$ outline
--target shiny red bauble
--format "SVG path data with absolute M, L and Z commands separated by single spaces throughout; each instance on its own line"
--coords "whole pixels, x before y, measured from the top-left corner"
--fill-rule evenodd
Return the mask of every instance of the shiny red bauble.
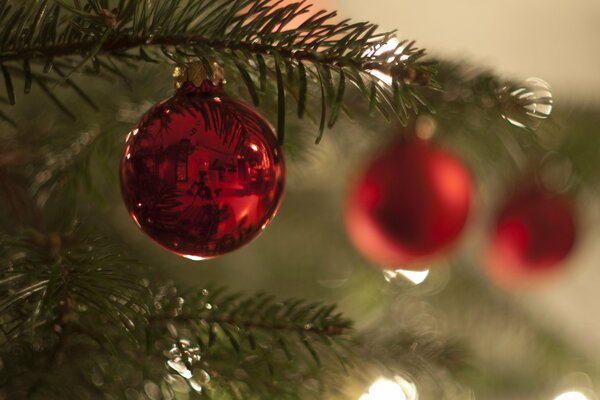
M 216 86 L 207 80 L 198 87 L 187 81 L 173 96 L 151 108 L 129 134 L 122 158 L 120 175 L 123 198 L 131 216 L 141 229 L 161 246 L 177 254 L 193 259 L 211 258 L 234 250 L 251 241 L 266 227 L 278 209 L 284 188 L 285 172 L 283 156 L 272 128 L 266 120 L 247 105 L 225 95 L 221 85 Z
M 419 139 L 397 140 L 376 156 L 358 177 L 352 186 L 348 196 L 345 212 L 345 221 L 349 238 L 357 249 L 369 260 L 384 269 L 421 269 L 420 262 L 435 256 L 449 248 L 459 237 L 466 223 L 471 203 L 472 182 L 468 170 L 460 160 L 448 152 Z
M 573 248 L 576 238 L 576 220 L 572 206 L 568 198 L 542 189 L 529 188 L 520 191 L 510 197 L 501 209 L 496 221 L 485 260 L 489 275 L 498 283 L 502 285 L 513 286 L 535 280 L 559 269 Z

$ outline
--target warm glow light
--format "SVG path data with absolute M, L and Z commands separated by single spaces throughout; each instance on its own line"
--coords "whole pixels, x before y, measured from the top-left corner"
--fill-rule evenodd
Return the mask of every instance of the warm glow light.
M 428 276 L 430 271 L 428 269 L 426 270 L 421 271 L 405 270 L 400 270 L 402 269 L 395 271 L 399 274 L 400 274 L 407 279 L 413 283 L 413 284 L 418 285 L 424 282 Z
M 204 258 L 198 256 L 190 255 L 182 255 L 183 257 L 193 261 L 202 261 Z
M 135 214 L 132 213 L 131 216 L 135 223 L 138 227 L 139 228 L 141 228 L 141 226 Z
M 409 57 L 406 55 L 401 55 L 405 47 L 401 46 L 398 47 L 399 42 L 396 38 L 392 38 L 385 44 L 380 47 L 374 49 L 369 51 L 364 55 L 369 56 L 375 56 L 380 55 L 386 52 L 395 51 L 389 56 L 388 62 L 393 62 L 396 56 L 400 55 L 400 60 L 404 60 Z M 370 70 L 369 73 L 388 85 L 392 85 L 392 80 L 391 76 L 380 71 L 374 70 Z
M 369 73 L 377 78 L 383 82 L 389 85 L 391 85 L 393 80 L 391 76 L 379 71 L 375 70 L 370 70 Z
M 589 400 L 587 396 L 580 392 L 576 391 L 568 391 L 570 392 L 565 392 L 561 394 L 554 398 L 554 400 Z
M 361 396 L 359 400 L 407 400 L 406 396 L 404 392 L 400 386 L 396 383 L 392 381 L 385 379 L 379 379 L 369 388 L 369 392 Z
M 429 116 L 421 116 L 417 118 L 416 125 L 415 130 L 416 128 L 416 134 L 420 139 L 428 140 L 432 138 L 435 132 L 437 125 L 436 120 Z
M 368 393 L 363 394 L 358 400 L 415 400 L 418 398 L 416 388 L 413 384 L 405 380 L 398 376 L 397 376 L 392 380 L 384 378 L 380 378 L 370 386 Z
M 408 270 L 399 269 L 395 270 L 384 270 L 384 278 L 389 282 L 396 278 L 400 275 L 404 278 L 408 280 L 415 285 L 419 285 L 425 281 L 429 274 L 429 269 L 423 270 Z

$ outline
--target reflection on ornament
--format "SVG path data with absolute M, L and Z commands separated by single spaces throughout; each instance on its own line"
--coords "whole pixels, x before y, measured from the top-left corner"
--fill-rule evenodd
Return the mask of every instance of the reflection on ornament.
M 283 191 L 285 172 L 283 157 L 272 128 L 264 118 L 248 106 L 225 95 L 220 84 L 216 86 L 206 79 L 199 87 L 189 82 L 184 83 L 174 96 L 160 103 L 147 112 L 128 137 L 121 164 L 121 186 L 124 200 L 130 214 L 138 226 L 161 246 L 188 259 L 197 260 L 218 256 L 236 249 L 251 241 L 265 228 L 277 211 Z
M 399 376 L 395 376 L 393 380 L 384 378 L 380 378 L 371 385 L 367 393 L 363 394 L 358 400 L 418 400 L 418 395 L 417 390 L 414 384 L 406 380 Z
M 500 104 L 502 117 L 515 126 L 522 128 L 536 129 L 541 121 L 548 118 L 551 114 L 553 103 L 553 98 L 549 84 L 541 79 L 532 77 L 517 85 L 507 85 L 501 88 L 498 94 L 498 99 Z
M 589 400 L 587 396 L 582 393 L 578 391 L 570 391 L 560 394 L 553 399 L 555 400 Z

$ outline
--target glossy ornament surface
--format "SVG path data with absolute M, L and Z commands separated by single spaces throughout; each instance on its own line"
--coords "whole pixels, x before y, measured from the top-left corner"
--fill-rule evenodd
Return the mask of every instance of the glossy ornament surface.
M 354 182 L 348 195 L 345 213 L 345 223 L 350 240 L 363 256 L 380 267 L 386 269 L 417 269 L 428 268 L 422 262 L 448 249 L 459 237 L 466 223 L 471 203 L 472 182 L 468 171 L 460 160 L 445 150 L 433 147 L 428 142 L 418 139 L 396 141 L 376 156 Z
M 215 85 L 205 79 L 198 87 L 187 81 L 179 88 L 174 96 L 158 104 L 148 111 L 127 137 L 125 150 L 122 157 L 120 175 L 123 198 L 131 216 L 140 228 L 161 246 L 177 254 L 192 259 L 205 259 L 228 253 L 250 242 L 268 225 L 278 209 L 284 188 L 285 170 L 283 156 L 272 128 L 264 118 L 247 105 L 225 95 L 221 84 Z
M 513 286 L 528 282 L 531 278 L 536 280 L 559 269 L 571 251 L 576 241 L 576 225 L 574 212 L 568 198 L 539 188 L 528 188 L 516 193 L 507 200 L 498 215 L 486 256 L 486 267 L 493 280 L 502 285 Z

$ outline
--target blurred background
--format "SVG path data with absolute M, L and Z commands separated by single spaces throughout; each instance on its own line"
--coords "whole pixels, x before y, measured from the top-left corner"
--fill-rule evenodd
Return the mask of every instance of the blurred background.
M 355 321 L 356 330 L 371 344 L 370 357 L 383 360 L 393 354 L 395 369 L 359 371 L 341 385 L 342 399 L 379 400 L 477 399 L 490 400 L 600 400 L 600 290 L 596 289 L 600 280 L 600 215 L 598 159 L 600 152 L 600 55 L 596 39 L 600 33 L 600 1 L 516 0 L 474 2 L 469 0 L 403 2 L 396 0 L 315 0 L 316 7 L 339 10 L 339 17 L 375 22 L 385 30 L 397 30 L 400 39 L 413 39 L 433 57 L 455 63 L 469 63 L 475 71 L 491 70 L 508 79 L 542 78 L 551 85 L 557 123 L 543 121 L 539 134 L 550 157 L 543 157 L 564 190 L 573 190 L 578 216 L 578 239 L 574 250 L 555 277 L 536 286 L 509 290 L 494 284 L 482 271 L 482 250 L 486 245 L 491 220 L 516 175 L 507 150 L 493 137 L 491 130 L 512 130 L 517 141 L 532 134 L 507 124 L 466 123 L 468 118 L 441 104 L 438 115 L 429 118 L 437 128 L 433 138 L 449 146 L 467 164 L 476 181 L 474 210 L 459 244 L 449 253 L 425 266 L 426 270 L 418 273 L 386 272 L 365 260 L 349 243 L 341 215 L 351 179 L 373 153 L 401 131 L 377 116 L 355 121 L 343 118 L 314 146 L 316 126 L 308 119 L 289 118 L 284 149 L 289 173 L 280 213 L 258 239 L 240 250 L 214 260 L 192 262 L 158 248 L 134 225 L 121 201 L 117 178 L 119 152 L 112 154 L 106 177 L 94 182 L 110 203 L 91 211 L 143 261 L 164 266 L 164 275 L 201 289 L 210 283 L 244 292 L 264 291 L 283 297 L 299 297 L 337 303 L 342 311 Z M 110 130 L 120 141 L 146 110 L 173 92 L 169 65 L 145 65 L 132 75 L 131 88 L 117 82 L 108 94 L 106 82 L 90 83 L 89 89 L 103 106 L 104 115 L 78 119 L 71 130 L 93 135 Z M 32 132 L 61 126 L 53 116 L 30 120 L 31 110 L 48 106 L 47 100 L 35 98 L 16 111 L 17 118 Z M 271 121 L 275 121 L 276 106 L 265 102 L 260 110 Z M 230 82 L 226 91 L 246 97 L 242 82 Z M 63 203 L 54 211 L 65 214 L 71 208 Z M 76 105 L 75 96 L 65 94 L 66 101 Z
M 597 400 L 594 374 L 600 355 L 600 319 L 596 317 L 600 299 L 597 283 L 600 279 L 600 249 L 596 244 L 600 233 L 593 222 L 598 212 L 597 193 L 587 192 L 579 200 L 582 218 L 580 239 L 564 270 L 550 282 L 524 290 L 505 291 L 490 283 L 480 271 L 482 239 L 485 235 L 486 207 L 504 195 L 502 187 L 494 189 L 493 178 L 480 174 L 478 210 L 460 246 L 449 258 L 434 263 L 428 276 L 385 275 L 358 255 L 346 239 L 341 212 L 348 181 L 367 154 L 394 134 L 393 129 L 383 128 L 382 135 L 364 134 L 356 124 L 342 121 L 319 146 L 307 146 L 288 157 L 289 177 L 285 197 L 279 215 L 261 237 L 246 248 L 217 260 L 196 263 L 178 260 L 151 245 L 145 251 L 150 259 L 163 258 L 180 275 L 191 281 L 221 283 L 244 291 L 265 290 L 276 294 L 318 298 L 336 302 L 356 322 L 358 328 L 393 336 L 406 330 L 462 342 L 467 348 L 472 369 L 465 378 L 448 379 L 458 394 L 453 398 L 448 387 L 436 394 L 421 392 L 421 398 L 435 398 L 443 393 L 447 398 Z M 468 62 L 480 69 L 489 69 L 508 78 L 540 77 L 551 85 L 556 112 L 575 124 L 581 109 L 593 115 L 600 102 L 600 56 L 596 49 L 599 30 L 600 3 L 591 0 L 474 2 L 465 0 L 446 2 L 428 0 L 410 3 L 391 0 L 317 0 L 316 6 L 339 10 L 339 16 L 379 23 L 386 30 L 397 29 L 400 38 L 413 39 L 431 55 L 455 62 Z M 122 208 L 114 214 L 115 223 L 132 232 L 127 235 L 132 244 L 147 247 L 147 238 L 136 231 Z M 479 169 L 477 158 L 468 158 L 470 149 L 461 151 L 473 169 Z M 353 386 L 347 398 L 354 398 L 365 388 L 364 383 Z M 288 144 L 288 154 L 302 140 L 297 138 Z M 560 173 L 570 175 L 569 166 Z M 587 121 L 586 129 L 595 124 Z
M 557 101 L 599 102 L 600 77 L 597 72 L 600 61 L 595 38 L 600 34 L 600 27 L 597 23 L 600 13 L 600 4 L 595 0 L 551 1 L 517 0 L 476 2 L 461 0 L 450 2 L 426 0 L 413 3 L 390 0 L 372 0 L 367 4 L 357 0 L 317 0 L 324 5 L 337 7 L 341 15 L 376 22 L 385 29 L 397 29 L 400 37 L 413 39 L 429 50 L 430 54 L 451 58 L 467 59 L 505 74 L 520 76 L 538 76 L 550 83 Z
M 478 229 L 473 223 L 453 266 L 439 269 L 437 265 L 423 283 L 413 289 L 402 276 L 389 282 L 350 247 L 344 234 L 340 211 L 349 175 L 366 153 L 380 142 L 380 138 L 366 140 L 354 127 L 346 127 L 343 122 L 320 146 L 310 148 L 303 161 L 290 162 L 290 180 L 280 214 L 264 235 L 246 249 L 220 260 L 181 266 L 181 274 L 191 273 L 248 289 L 266 289 L 302 296 L 318 296 L 335 301 L 363 327 L 373 322 L 381 324 L 381 314 L 387 314 L 385 330 L 408 328 L 464 339 L 475 352 L 476 383 L 482 387 L 468 394 L 484 399 L 545 399 L 576 400 L 595 399 L 594 379 L 589 373 L 600 359 L 600 318 L 596 317 L 600 303 L 600 267 L 599 231 L 593 223 L 581 224 L 585 231 L 565 270 L 554 280 L 538 287 L 507 293 L 488 283 L 478 270 Z M 400 38 L 413 39 L 431 55 L 455 62 L 465 61 L 510 78 L 540 77 L 551 85 L 556 111 L 569 114 L 572 109 L 596 110 L 600 105 L 600 54 L 598 50 L 600 3 L 592 0 L 555 1 L 519 0 L 472 2 L 468 0 L 403 2 L 395 0 L 317 0 L 316 6 L 338 10 L 340 17 L 374 21 L 386 30 L 396 29 Z M 581 200 L 582 215 L 595 216 L 599 212 L 597 194 L 589 194 Z M 567 356 L 553 354 L 565 351 Z
M 600 60 L 596 40 L 600 35 L 600 26 L 597 22 L 600 15 L 600 3 L 592 0 L 556 1 L 515 0 L 474 2 L 466 0 L 448 2 L 427 0 L 411 3 L 388 0 L 371 0 L 366 7 L 363 1 L 333 0 L 342 15 L 371 20 L 388 29 L 397 29 L 400 37 L 414 39 L 431 54 L 451 60 L 467 60 L 477 65 L 488 67 L 501 74 L 512 77 L 539 77 L 551 84 L 556 110 L 569 109 L 574 106 L 597 108 L 600 101 Z M 577 267 L 570 268 L 558 281 L 530 291 L 510 294 L 510 298 L 521 306 L 537 323 L 557 334 L 596 363 L 600 355 L 600 320 L 595 317 L 600 306 L 600 293 L 597 289 L 597 283 L 600 279 L 600 253 L 596 244 L 599 238 L 597 227 L 588 230 L 585 243 L 580 243 L 577 256 L 570 262 Z M 596 213 L 597 197 L 585 199 L 587 212 Z M 476 329 L 473 325 L 464 329 Z
M 564 270 L 551 281 L 529 289 L 506 291 L 495 286 L 480 272 L 482 240 L 486 227 L 486 207 L 504 195 L 503 188 L 488 182 L 494 179 L 480 174 L 477 210 L 459 247 L 446 259 L 432 263 L 430 273 L 412 275 L 384 274 L 357 254 L 346 238 L 341 211 L 350 178 L 368 154 L 396 132 L 383 127 L 381 136 L 362 132 L 359 126 L 343 119 L 319 146 L 308 145 L 291 133 L 288 145 L 288 187 L 278 216 L 260 238 L 243 249 L 216 260 L 199 262 L 182 261 L 153 246 L 133 225 L 121 206 L 113 214 L 113 220 L 133 246 L 139 246 L 150 260 L 163 260 L 176 275 L 190 282 L 215 282 L 243 291 L 263 290 L 281 295 L 323 299 L 337 303 L 356 322 L 357 328 L 386 337 L 409 331 L 459 342 L 467 349 L 470 370 L 448 378 L 448 384 L 430 381 L 417 388 L 422 398 L 472 398 L 496 400 L 597 400 L 597 368 L 600 357 L 600 292 L 597 287 L 600 276 L 600 249 L 596 244 L 600 237 L 595 222 L 600 211 L 597 193 L 591 190 L 578 197 L 581 225 L 580 239 Z M 397 29 L 399 38 L 413 39 L 431 55 L 454 62 L 468 62 L 482 70 L 489 69 L 508 78 L 540 77 L 551 85 L 555 111 L 576 125 L 581 110 L 592 116 L 600 105 L 600 55 L 597 51 L 600 3 L 591 0 L 557 1 L 516 0 L 477 2 L 458 0 L 451 2 L 427 0 L 411 3 L 394 0 L 316 0 L 316 6 L 338 10 L 340 17 L 374 21 L 386 30 Z M 365 382 L 348 383 L 348 398 L 356 398 L 368 390 L 364 383 L 377 377 L 365 371 Z M 393 376 L 425 382 L 408 367 Z M 473 170 L 478 169 L 477 158 L 468 159 L 470 150 L 461 151 Z M 390 393 L 390 397 L 363 397 L 367 400 L 405 399 Z M 585 121 L 585 129 L 594 128 L 595 121 Z M 305 143 L 301 151 L 293 151 L 299 143 Z M 571 174 L 569 166 L 560 173 Z M 127 122 L 127 114 L 122 112 L 122 121 Z M 132 112 L 132 124 L 139 114 Z
M 551 85 L 557 110 L 575 105 L 579 107 L 597 107 L 600 102 L 600 55 L 597 50 L 597 39 L 600 35 L 600 3 L 592 0 L 558 1 L 520 1 L 516 0 L 475 2 L 464 0 L 449 2 L 427 0 L 412 4 L 388 0 L 371 0 L 367 8 L 362 1 L 344 0 L 321 0 L 324 4 L 337 6 L 341 15 L 375 21 L 386 29 L 397 29 L 400 37 L 414 39 L 432 55 L 452 60 L 467 60 L 510 77 L 540 77 Z M 578 267 L 569 273 L 560 284 L 544 288 L 522 300 L 541 317 L 563 334 L 568 335 L 577 346 L 582 346 L 584 351 L 600 355 L 600 320 L 592 317 L 600 305 L 600 295 L 595 284 L 600 278 L 600 253 L 594 250 L 596 232 L 588 239 L 591 244 L 578 261 Z
M 600 58 L 597 48 L 597 39 L 600 35 L 600 3 L 592 0 L 556 1 L 517 0 L 476 2 L 461 0 L 449 2 L 429 0 L 410 3 L 391 0 L 370 0 L 368 7 L 361 1 L 349 0 L 321 1 L 325 4 L 335 4 L 342 15 L 375 21 L 386 29 L 397 29 L 400 37 L 414 39 L 436 57 L 459 61 L 466 60 L 511 77 L 541 77 L 552 86 L 556 110 L 578 107 L 597 109 L 600 103 Z M 599 238 L 598 228 L 590 227 L 584 243 L 580 243 L 577 255 L 570 263 L 574 265 L 559 280 L 530 291 L 510 294 L 510 299 L 518 303 L 537 323 L 557 334 L 596 363 L 600 356 L 600 320 L 595 317 L 600 306 L 600 293 L 597 289 L 597 283 L 600 279 L 600 253 L 596 244 Z M 585 200 L 586 212 L 596 213 L 597 197 L 593 196 Z M 464 329 L 476 329 L 473 325 Z

